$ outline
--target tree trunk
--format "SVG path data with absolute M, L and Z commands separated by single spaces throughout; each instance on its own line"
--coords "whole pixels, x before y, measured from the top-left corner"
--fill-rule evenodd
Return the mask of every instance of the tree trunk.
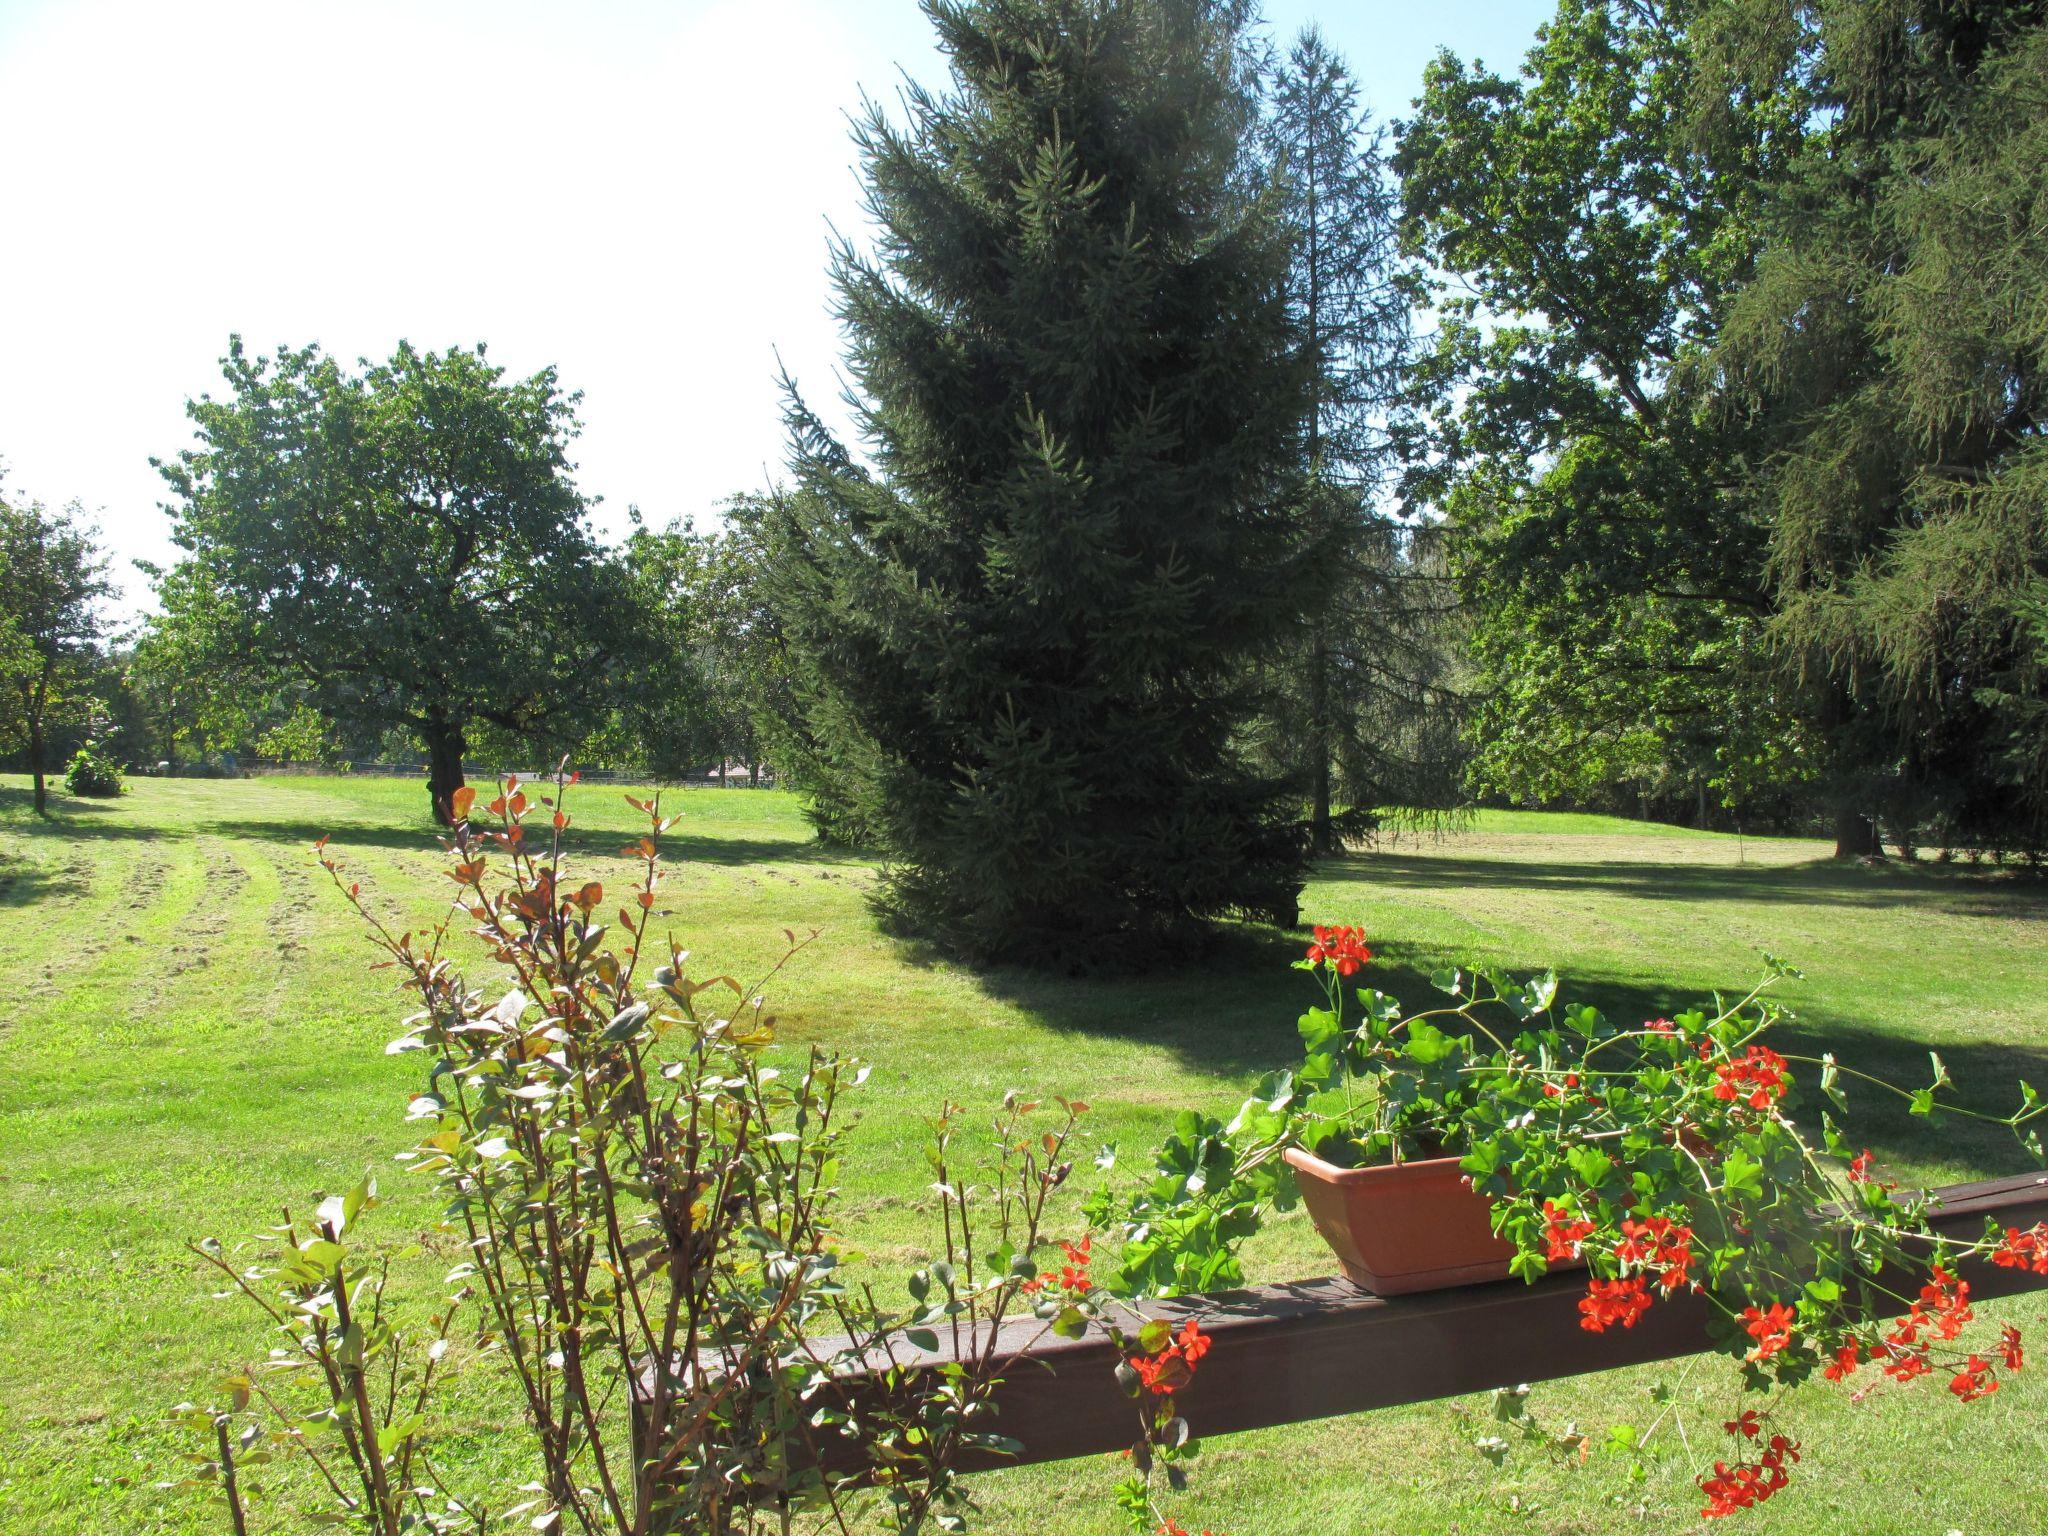
M 1310 827 L 1311 846 L 1318 855 L 1337 852 L 1337 841 L 1332 828 L 1332 808 L 1331 733 L 1329 717 L 1328 654 L 1327 643 L 1319 631 L 1312 644 L 1310 659 L 1310 744 L 1312 755 L 1312 786 L 1313 800 Z
M 1835 815 L 1835 858 L 1842 859 L 1883 856 L 1876 828 L 1871 819 L 1850 807 L 1839 807 Z
M 45 745 L 39 719 L 30 723 L 27 744 L 27 757 L 33 781 L 33 810 L 39 816 L 47 815 L 47 795 L 45 777 Z
M 435 820 L 444 827 L 454 824 L 453 801 L 454 792 L 464 786 L 463 758 L 465 742 L 461 725 L 436 713 L 430 716 L 423 731 L 429 755 L 428 784 Z

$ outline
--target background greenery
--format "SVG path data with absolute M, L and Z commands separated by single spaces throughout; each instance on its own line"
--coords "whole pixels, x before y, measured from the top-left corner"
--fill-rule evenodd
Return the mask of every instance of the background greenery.
M 390 1161 L 414 1067 L 381 1053 L 405 1008 L 308 849 L 325 832 L 382 909 L 415 926 L 433 918 L 446 890 L 417 780 L 140 781 L 118 802 L 55 801 L 56 820 L 34 818 L 23 778 L 0 778 L 0 906 L 12 941 L 0 955 L 8 1068 L 0 1096 L 0 1530 L 12 1535 L 213 1530 L 213 1510 L 151 1486 L 178 1469 L 159 1412 L 266 1345 L 239 1311 L 217 1304 L 183 1240 L 255 1231 L 276 1208 L 375 1169 L 392 1200 L 380 1230 L 399 1249 L 431 1223 L 427 1203 Z M 1709 988 L 1744 985 L 1764 944 L 1809 970 L 1789 994 L 1809 1035 L 1862 1065 L 1918 1077 L 1923 1049 L 1939 1048 L 1965 1091 L 2003 1109 L 2015 1075 L 2048 1080 L 2034 997 L 2048 940 L 2048 891 L 1965 865 L 1868 868 L 1829 862 L 1822 842 L 1724 836 L 1588 815 L 1478 812 L 1467 829 L 1325 861 L 1310 881 L 1304 916 L 1364 923 L 1377 940 L 1379 984 L 1419 1001 L 1428 969 L 1448 960 L 1558 969 L 1616 1017 L 1651 1016 Z M 844 1213 L 849 1247 L 892 1265 L 925 1252 L 917 1121 L 946 1097 L 984 1106 L 1010 1087 L 1089 1098 L 1095 1136 L 1139 1157 L 1181 1106 L 1227 1111 L 1255 1071 L 1290 1059 L 1304 982 L 1285 968 L 1300 940 L 1273 928 L 1228 928 L 1208 959 L 1128 983 L 963 969 L 881 936 L 864 901 L 871 864 L 813 841 L 792 796 L 702 789 L 680 795 L 668 919 L 702 957 L 741 974 L 767 965 L 788 926 L 825 932 L 778 988 L 785 1041 L 818 1041 L 872 1060 Z M 1197 1474 L 1200 1518 L 1239 1535 L 1373 1530 L 1591 1532 L 1689 1528 L 1696 1506 L 1687 1457 L 1659 1460 L 1640 1484 L 1617 1457 L 1571 1467 L 1525 1447 L 1497 1473 L 1472 1450 L 1488 1405 L 1472 1399 L 1213 1441 Z M 1750 1518 L 1757 1531 L 1922 1533 L 2021 1529 L 2048 1449 L 2048 1392 L 2032 1369 L 1984 1404 L 1850 1402 L 1816 1389 L 1798 1407 L 1822 1447 L 1796 1491 Z M 986 1476 L 987 1531 L 1112 1531 L 1111 1464 L 1091 1461 Z M 1873 1109 L 1856 1129 L 1902 1177 L 1942 1181 L 2012 1170 L 2013 1148 L 1995 1136 L 1923 1125 Z M 1683 1377 L 1675 1366 L 1539 1387 L 1534 1403 L 1551 1427 L 1644 1421 L 1650 1384 Z M 513 1410 L 475 1372 L 465 1380 L 447 1461 L 478 1474 L 511 1472 Z M 609 879 L 629 816 L 614 788 L 578 790 L 576 841 L 588 871 Z M 1249 1258 L 1261 1280 L 1329 1272 L 1329 1257 L 1298 1214 L 1276 1223 Z M 2048 1324 L 2039 1298 L 1996 1306 L 2023 1326 Z M 428 1279 L 448 1262 L 432 1252 L 398 1262 Z

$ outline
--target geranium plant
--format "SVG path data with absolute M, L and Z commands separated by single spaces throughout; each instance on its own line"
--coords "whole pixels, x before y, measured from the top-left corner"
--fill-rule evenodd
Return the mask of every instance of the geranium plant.
M 1740 1387 L 1760 1396 L 1725 1422 L 1736 1448 L 1700 1476 L 1704 1516 L 1721 1516 L 1766 1500 L 1787 1483 L 1801 1450 L 1776 1418 L 1782 1393 L 1814 1376 L 1868 1387 L 1934 1376 L 1963 1402 L 1987 1397 L 2024 1359 L 2019 1331 L 1978 1320 L 1958 1264 L 1969 1257 L 2048 1273 L 2048 1228 L 1988 1230 L 1974 1242 L 1941 1236 L 1929 1223 L 1930 1200 L 1878 1175 L 1871 1153 L 1844 1140 L 1833 1118 L 1854 1083 L 1896 1094 L 1915 1115 L 1970 1114 L 2009 1126 L 2038 1158 L 2043 1101 L 2026 1083 L 2012 1115 L 1986 1116 L 1948 1100 L 1949 1075 L 1936 1055 L 1928 1086 L 1904 1089 L 1784 1044 L 1777 1034 L 1790 1015 L 1767 992 L 1795 971 L 1769 958 L 1763 981 L 1738 998 L 1635 1024 L 1616 1024 L 1592 1006 L 1560 1002 L 1556 978 L 1439 971 L 1440 1005 L 1418 1012 L 1355 980 L 1371 956 L 1357 929 L 1321 928 L 1298 966 L 1319 982 L 1323 999 L 1299 1020 L 1305 1056 L 1293 1070 L 1266 1078 L 1229 1125 L 1185 1115 L 1156 1159 L 1155 1178 L 1133 1196 L 1096 1198 L 1094 1216 L 1125 1231 L 1119 1280 L 1133 1288 L 1194 1289 L 1239 1279 L 1235 1251 L 1266 1209 L 1295 1195 L 1280 1159 L 1292 1145 L 1343 1167 L 1454 1157 L 1471 1188 L 1489 1201 L 1507 1272 L 1532 1281 L 1561 1266 L 1584 1267 L 1581 1325 L 1590 1333 L 1632 1328 L 1647 1310 L 1681 1294 L 1702 1299 Z M 1819 1123 L 1794 1118 L 1810 1105 Z

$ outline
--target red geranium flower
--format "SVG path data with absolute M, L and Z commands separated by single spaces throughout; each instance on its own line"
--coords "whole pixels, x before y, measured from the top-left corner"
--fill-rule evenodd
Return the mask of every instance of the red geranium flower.
M 2028 1269 L 2035 1273 L 2048 1275 L 2048 1223 L 2039 1223 L 2030 1229 L 2007 1228 L 1999 1245 L 1992 1255 L 1993 1264 L 2003 1267 Z
M 1306 957 L 1312 965 L 1332 964 L 1340 976 L 1350 977 L 1372 959 L 1372 953 L 1366 943 L 1363 928 L 1349 925 L 1335 926 L 1316 925 L 1313 930 L 1313 942 L 1306 948 Z
M 1998 1390 L 1999 1384 L 1991 1364 L 1980 1355 L 1972 1353 L 1964 1366 L 1952 1379 L 1949 1389 L 1963 1402 L 1975 1401 Z
M 1932 1270 L 1930 1282 L 1921 1288 L 1920 1299 L 1913 1304 L 1903 1325 L 1929 1328 L 1941 1341 L 1954 1340 L 1974 1315 L 1968 1303 L 1969 1285 L 1940 1268 Z
M 1143 1385 L 1156 1395 L 1170 1395 L 1185 1386 L 1194 1373 L 1196 1365 L 1208 1353 L 1212 1342 L 1209 1336 L 1202 1334 L 1195 1319 L 1189 1317 L 1178 1335 L 1174 1336 L 1155 1356 L 1130 1356 L 1128 1362 L 1138 1375 Z
M 1716 1082 L 1712 1092 L 1716 1098 L 1732 1102 L 1740 1100 L 1755 1109 L 1767 1109 L 1783 1092 L 1786 1063 L 1782 1057 L 1767 1047 L 1753 1044 L 1746 1049 L 1742 1058 L 1724 1063 L 1716 1069 Z
M 1578 1257 L 1582 1241 L 1594 1231 L 1595 1223 L 1589 1220 L 1574 1218 L 1569 1212 L 1547 1199 L 1544 1204 L 1545 1233 L 1548 1261 L 1554 1263 L 1568 1262 Z
M 1747 1332 L 1758 1341 L 1756 1346 L 1746 1357 L 1753 1361 L 1765 1359 L 1783 1350 L 1790 1344 L 1795 1316 L 1793 1310 L 1781 1303 L 1773 1303 L 1767 1311 L 1753 1306 L 1746 1307 L 1741 1315 Z
M 1589 1281 L 1588 1294 L 1579 1301 L 1578 1308 L 1582 1314 L 1581 1327 L 1590 1332 L 1604 1332 L 1610 1325 L 1632 1328 L 1637 1318 L 1651 1306 L 1652 1302 L 1639 1276 L 1630 1276 L 1622 1279 Z
M 1785 1463 L 1799 1461 L 1799 1445 L 1782 1435 L 1773 1435 L 1764 1451 L 1755 1462 L 1716 1462 L 1713 1473 L 1700 1479 L 1699 1484 L 1708 1501 L 1700 1514 L 1706 1518 L 1718 1518 L 1763 1502 L 1785 1486 L 1789 1479 Z
M 1932 1367 L 1925 1349 L 1906 1347 L 1905 1343 L 1889 1338 L 1878 1352 L 1885 1357 L 1884 1372 L 1894 1380 L 1902 1384 L 1931 1373 Z
M 1070 1291 L 1086 1291 L 1089 1285 L 1089 1267 L 1091 1262 L 1092 1232 L 1084 1235 L 1079 1245 L 1063 1240 L 1061 1244 L 1065 1261 L 1061 1271 L 1060 1283 L 1063 1289 Z
M 2002 1357 L 2008 1369 L 2019 1370 L 2023 1365 L 2022 1337 L 2017 1327 L 2007 1322 L 2003 1327 L 2000 1346 Z

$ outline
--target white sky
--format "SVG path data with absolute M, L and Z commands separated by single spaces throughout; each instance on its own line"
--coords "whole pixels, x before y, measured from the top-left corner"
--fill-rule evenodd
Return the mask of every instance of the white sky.
M 480 0 L 0 0 L 0 455 L 9 494 L 82 504 L 99 520 L 134 609 L 149 600 L 131 559 L 171 559 L 161 480 L 147 463 L 189 444 L 183 401 L 213 387 L 231 330 L 262 352 L 316 340 L 343 360 L 387 355 L 401 337 L 434 349 L 486 340 L 493 358 L 522 374 L 554 362 L 566 387 L 584 391 L 579 484 L 604 499 L 599 526 L 617 532 L 629 503 L 658 525 L 685 514 L 707 523 L 718 500 L 779 473 L 783 454 L 774 379 L 776 348 L 817 406 L 836 405 L 839 342 L 824 274 L 829 222 L 857 233 L 859 189 L 845 120 L 865 91 L 890 97 L 902 70 L 937 84 L 944 71 L 915 0 Z M 1551 9 L 1550 0 L 1438 0 L 1427 6 L 1351 0 L 1267 0 L 1266 16 L 1283 39 L 1312 18 L 1350 62 L 1375 113 L 1402 116 L 1438 46 L 1511 69 Z

